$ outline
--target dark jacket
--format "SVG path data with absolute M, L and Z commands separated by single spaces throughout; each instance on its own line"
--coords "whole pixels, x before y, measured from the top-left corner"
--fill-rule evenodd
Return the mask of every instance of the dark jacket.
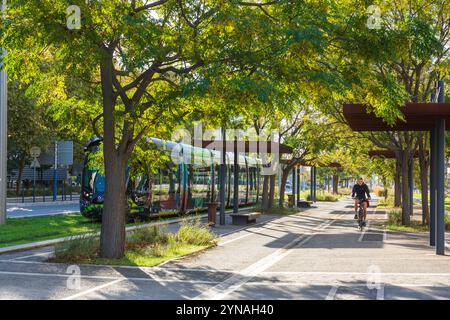
M 370 198 L 370 195 L 368 186 L 365 183 L 361 185 L 357 184 L 354 185 L 352 191 L 352 197 L 355 197 L 356 194 L 356 198 L 361 199 L 366 199 L 366 195 L 367 193 L 367 198 Z

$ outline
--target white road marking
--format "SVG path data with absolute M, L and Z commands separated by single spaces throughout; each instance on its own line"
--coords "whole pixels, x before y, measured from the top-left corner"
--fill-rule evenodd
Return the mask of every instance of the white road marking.
M 227 240 L 218 244 L 218 246 L 222 246 L 229 243 L 233 242 L 252 235 L 256 232 L 263 230 L 265 226 L 250 231 L 253 227 L 260 225 L 271 225 L 270 222 L 271 222 L 280 218 L 281 217 L 277 217 L 258 223 L 251 225 L 253 226 L 245 227 L 241 228 L 222 235 L 219 237 L 224 237 L 231 234 L 241 231 L 245 230 L 249 230 L 249 232 L 250 233 L 228 240 Z M 294 214 L 290 216 L 305 217 L 309 217 L 312 213 L 308 214 L 301 211 L 300 211 L 297 213 L 301 213 L 301 215 L 297 214 Z
M 373 273 L 367 272 L 313 272 L 315 271 L 307 272 L 285 271 L 266 271 L 261 273 L 261 275 L 270 274 L 276 275 L 277 274 L 284 275 L 282 274 L 291 275 L 350 275 L 348 276 L 357 275 L 362 275 L 364 276 L 373 275 Z M 450 273 L 377 273 L 378 275 L 389 276 L 409 276 L 407 277 L 414 276 L 439 276 L 450 277 Z
M 274 217 L 276 218 L 269 219 L 258 223 L 252 224 L 252 225 L 240 228 L 231 231 L 220 235 L 219 237 L 222 238 L 235 233 L 245 230 L 250 229 L 256 226 L 264 224 L 272 221 L 276 219 L 279 219 L 279 217 Z
M 253 230 L 249 230 L 247 229 L 249 233 L 223 242 L 221 242 L 217 245 L 219 246 L 223 246 L 230 243 L 244 238 L 255 234 L 255 233 L 260 231 L 264 229 L 264 227 L 263 227 Z
M 244 284 L 247 286 L 268 286 L 272 287 L 285 286 L 299 286 L 303 287 L 308 286 L 328 286 L 332 285 L 335 281 L 334 279 L 329 282 L 312 282 L 308 283 L 302 282 L 283 282 L 277 281 L 273 282 L 265 281 L 267 282 L 261 281 L 256 281 L 254 282 L 250 281 Z M 413 287 L 437 287 L 437 284 L 423 283 L 420 284 L 416 283 L 405 283 L 389 282 L 388 285 L 390 286 Z M 360 283 L 356 283 L 352 284 L 346 284 L 345 286 L 339 285 L 338 287 L 344 288 L 363 287 L 367 287 L 367 284 Z M 385 287 L 387 284 L 386 282 L 383 286 Z
M 315 236 L 317 231 L 323 230 L 345 214 L 340 214 L 336 219 L 328 220 L 320 224 L 315 228 L 316 232 L 303 234 L 298 237 L 284 246 L 241 271 L 203 293 L 193 298 L 193 299 L 198 300 L 198 299 L 203 300 L 207 299 L 212 300 L 218 300 L 222 299 L 246 283 L 258 274 L 269 268 L 291 253 L 291 248 L 301 246 Z
M 367 227 L 362 230 L 364 231 L 362 231 L 360 236 L 358 240 L 358 242 L 362 242 L 362 240 L 365 234 L 369 229 L 369 227 L 370 221 L 367 221 Z
M 38 253 L 30 255 L 15 257 L 17 258 L 13 258 L 7 261 L 12 261 L 16 260 L 25 259 L 38 256 L 46 256 L 46 255 L 48 256 L 54 253 L 51 251 L 48 252 Z
M 227 270 L 219 270 L 213 269 L 215 270 L 196 268 L 179 268 L 173 267 L 161 268 L 162 264 L 155 267 L 126 266 L 111 265 L 91 264 L 79 264 L 79 266 L 83 267 L 104 268 L 108 268 L 113 270 L 118 269 L 129 269 L 148 270 L 153 271 L 151 270 L 174 271 L 201 272 L 214 272 L 233 273 L 233 271 Z M 50 266 L 48 265 L 59 266 L 64 265 L 60 263 L 43 262 L 39 261 L 32 261 L 10 260 L 0 260 L 0 263 L 30 264 L 43 265 Z
M 385 285 L 383 284 L 381 284 L 379 288 L 377 290 L 377 300 L 384 300 Z
M 184 283 L 197 284 L 217 284 L 217 281 L 195 280 L 169 279 L 163 279 L 159 278 L 158 281 L 151 277 L 150 278 L 134 277 L 127 277 L 119 276 L 121 277 L 107 276 L 98 276 L 80 275 L 80 279 L 88 279 L 111 280 L 116 280 L 139 281 L 162 282 Z M 71 276 L 70 274 L 48 273 L 24 272 L 0 271 L 0 275 L 2 274 L 9 275 L 13 275 L 37 277 L 49 277 L 66 278 Z
M 125 279 L 117 279 L 115 280 L 102 285 L 98 286 L 95 287 L 81 292 L 70 296 L 62 299 L 63 300 L 72 300 L 80 297 L 85 295 L 102 289 L 107 287 L 118 283 L 124 280 Z
M 339 289 L 339 284 L 338 286 L 337 284 L 333 286 L 330 290 L 326 298 L 326 300 L 334 300 L 338 289 Z

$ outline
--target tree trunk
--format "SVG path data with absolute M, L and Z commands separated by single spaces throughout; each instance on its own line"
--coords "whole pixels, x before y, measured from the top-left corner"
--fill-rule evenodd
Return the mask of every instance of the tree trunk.
M 410 193 L 409 172 L 409 168 L 411 164 L 409 150 L 407 149 L 402 151 L 401 150 L 402 161 L 402 165 L 401 163 L 402 171 L 401 169 L 402 175 L 402 225 L 410 225 L 410 216 L 412 209 L 410 203 Z
M 382 176 L 381 180 L 383 185 L 384 191 L 383 189 L 384 199 L 386 201 L 388 197 L 388 192 L 389 188 L 388 187 L 387 178 L 384 176 Z
M 284 206 L 285 188 L 290 171 L 290 169 L 286 168 L 283 171 L 281 181 L 280 190 L 279 207 L 281 208 L 285 207 Z
M 338 194 L 338 187 L 339 179 L 339 175 L 335 174 L 333 176 L 333 194 Z
M 273 208 L 275 192 L 275 181 L 276 175 L 271 175 L 270 178 L 269 198 L 268 206 L 269 212 Z
M 397 207 L 401 207 L 402 203 L 402 199 L 401 197 L 402 193 L 401 182 L 401 174 L 402 176 L 401 167 L 401 160 L 397 158 L 396 159 L 396 166 L 394 178 L 394 206 Z
M 23 154 L 19 161 L 18 174 L 18 176 L 16 186 L 16 194 L 18 198 L 20 196 L 21 186 L 22 176 L 23 178 L 23 173 L 25 165 L 25 160 L 26 158 L 25 154 Z
M 428 197 L 428 175 L 429 161 L 426 154 L 423 141 L 424 136 L 421 134 L 419 137 L 419 164 L 420 174 L 421 190 L 422 212 L 422 224 L 427 225 L 429 224 L 430 214 L 429 210 Z M 426 134 L 425 137 L 426 140 Z
M 263 182 L 262 197 L 262 210 L 263 212 L 267 212 L 269 207 L 269 176 L 265 175 L 264 178 Z
M 148 195 L 146 201 L 145 207 L 148 208 L 149 212 L 151 211 L 153 204 L 153 186 L 154 178 L 153 174 L 149 173 L 148 178 Z
M 101 74 L 103 105 L 104 137 L 103 149 L 105 170 L 105 193 L 100 242 L 100 255 L 102 258 L 117 259 L 124 257 L 125 245 L 126 204 L 126 182 L 125 175 L 128 156 L 121 150 L 116 149 L 116 138 L 114 113 L 115 109 L 115 102 L 113 94 L 112 73 L 112 55 L 105 55 L 101 64 Z
M 101 250 L 100 254 L 102 258 L 117 259 L 123 257 L 125 246 L 126 203 L 126 194 L 125 175 L 126 161 L 115 159 L 117 161 L 105 165 L 105 198 L 102 218 L 101 235 Z M 107 161 L 105 154 L 105 162 Z

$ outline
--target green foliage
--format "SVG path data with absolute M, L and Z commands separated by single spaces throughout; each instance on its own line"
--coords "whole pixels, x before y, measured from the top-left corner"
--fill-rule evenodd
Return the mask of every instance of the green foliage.
M 154 226 L 139 228 L 129 233 L 126 238 L 126 251 L 124 259 L 99 259 L 100 241 L 98 236 L 88 234 L 81 237 L 75 237 L 55 246 L 55 256 L 49 259 L 50 261 L 59 262 L 68 262 L 100 264 L 133 265 L 151 266 L 159 264 L 170 259 L 178 257 L 217 245 L 215 241 L 216 237 L 207 226 L 202 224 L 198 221 L 191 221 L 187 220 L 182 222 L 180 227 L 177 233 L 168 233 L 165 227 Z
M 401 210 L 390 210 L 388 214 L 388 223 L 391 225 L 401 225 L 402 223 L 402 214 Z
M 215 237 L 210 231 L 208 226 L 200 223 L 199 221 L 186 220 L 183 221 L 177 234 L 177 240 L 182 243 L 192 245 L 202 246 L 207 245 L 214 241 Z
M 386 199 L 379 199 L 379 200 L 377 204 L 377 208 L 393 208 L 394 206 L 394 197 L 392 196 L 387 196 L 389 197 L 385 200 Z
M 316 201 L 334 202 L 336 202 L 340 199 L 337 196 L 329 193 L 317 193 L 316 196 Z M 311 201 L 311 197 L 309 194 L 307 197 L 307 201 Z
M 97 254 L 100 248 L 100 242 L 98 238 L 95 234 L 86 234 L 81 236 L 71 238 L 61 243 L 55 245 L 55 256 L 58 260 L 70 262 L 75 262 L 84 260 L 89 259 Z
M 88 220 L 79 214 L 66 214 L 68 215 L 63 215 L 40 217 L 12 218 L 8 219 L 6 224 L 0 226 L 0 247 L 16 245 L 59 238 L 94 232 L 100 230 L 100 224 L 93 223 Z

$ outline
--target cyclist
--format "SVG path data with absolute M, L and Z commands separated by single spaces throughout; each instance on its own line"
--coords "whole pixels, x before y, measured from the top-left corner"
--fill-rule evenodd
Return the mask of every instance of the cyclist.
M 364 183 L 364 180 L 361 176 L 357 181 L 357 183 L 353 186 L 352 193 L 352 197 L 355 201 L 354 203 L 355 213 L 355 217 L 353 218 L 357 219 L 358 217 L 357 215 L 358 205 L 361 200 L 364 209 L 364 213 L 363 226 L 365 226 L 366 222 L 367 209 L 369 205 L 369 200 L 372 200 L 371 199 L 368 186 Z

